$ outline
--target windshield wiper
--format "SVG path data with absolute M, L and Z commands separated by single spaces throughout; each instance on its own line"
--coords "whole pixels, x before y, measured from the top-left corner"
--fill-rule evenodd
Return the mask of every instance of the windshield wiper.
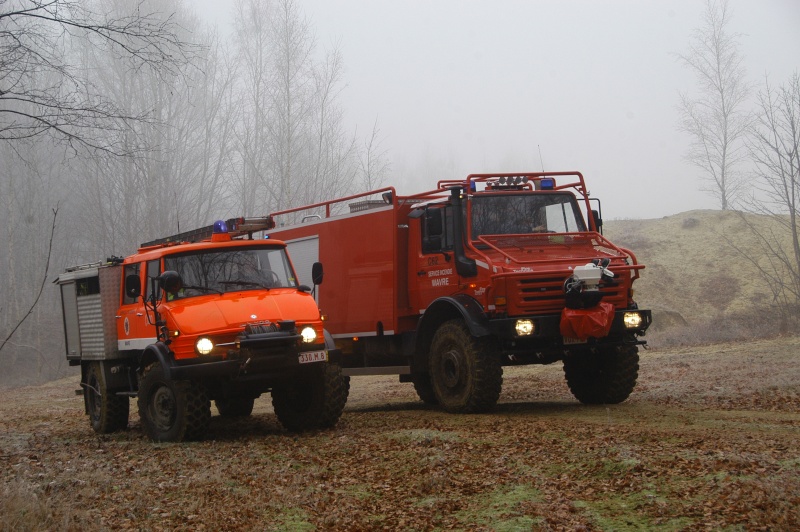
M 209 292 L 214 292 L 219 294 L 223 294 L 223 292 L 217 289 L 209 287 L 196 286 L 184 285 L 183 288 L 186 289 L 194 289 Z
M 233 284 L 245 286 L 254 286 L 262 288 L 269 290 L 269 287 L 261 283 L 253 281 L 241 280 L 230 280 L 228 281 L 218 281 L 218 283 L 224 285 Z

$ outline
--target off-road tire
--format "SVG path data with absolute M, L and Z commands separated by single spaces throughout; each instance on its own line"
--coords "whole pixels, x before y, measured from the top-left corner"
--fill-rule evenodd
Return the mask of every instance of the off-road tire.
M 231 397 L 220 398 L 215 400 L 215 404 L 219 414 L 223 417 L 229 418 L 246 417 L 251 415 L 254 407 L 255 398 L 246 396 L 229 396 Z
M 349 393 L 349 377 L 343 376 L 339 364 L 315 364 L 303 369 L 295 377 L 280 385 L 273 387 L 272 394 L 272 405 L 280 423 L 289 431 L 300 432 L 318 429 L 330 428 L 336 424 L 342 413 Z
M 502 367 L 498 358 L 486 340 L 474 338 L 461 320 L 451 320 L 441 325 L 434 335 L 429 353 L 429 365 L 432 387 L 436 398 L 441 406 L 448 412 L 461 413 L 477 413 L 489 411 L 495 406 L 499 398 L 502 386 Z
M 166 378 L 160 363 L 155 363 L 146 369 L 139 383 L 138 406 L 143 431 L 155 442 L 175 442 L 198 439 L 206 434 L 210 420 L 210 401 L 204 386 L 196 381 L 176 381 Z
M 564 371 L 568 386 L 576 399 L 585 404 L 617 404 L 626 400 L 634 389 L 638 376 L 638 348 L 634 344 L 624 346 L 608 346 L 585 350 L 572 353 L 564 359 Z
M 98 433 L 110 433 L 127 428 L 130 408 L 130 402 L 128 397 L 120 397 L 109 391 L 104 373 L 100 362 L 92 362 L 87 366 L 86 383 L 84 391 L 90 424 L 94 431 Z
M 411 379 L 415 390 L 420 400 L 421 400 L 428 405 L 438 405 L 439 403 L 432 385 L 430 373 L 413 373 Z

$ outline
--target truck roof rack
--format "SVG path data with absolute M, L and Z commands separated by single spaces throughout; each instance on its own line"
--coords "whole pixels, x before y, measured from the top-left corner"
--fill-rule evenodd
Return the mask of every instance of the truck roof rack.
M 246 236 L 251 239 L 254 232 L 271 229 L 275 226 L 274 221 L 270 215 L 263 217 L 244 217 L 232 218 L 225 221 L 228 229 L 228 234 L 233 238 L 240 238 Z M 181 242 L 197 242 L 211 238 L 216 224 L 206 226 L 140 244 L 141 248 Z

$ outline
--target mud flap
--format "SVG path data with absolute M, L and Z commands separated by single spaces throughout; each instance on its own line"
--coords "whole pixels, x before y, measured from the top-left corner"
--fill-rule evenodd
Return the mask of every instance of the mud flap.
M 584 341 L 591 337 L 596 338 L 601 338 L 607 336 L 611 328 L 615 313 L 615 309 L 613 305 L 609 303 L 600 302 L 597 306 L 587 309 L 576 309 L 564 308 L 562 312 L 560 324 L 560 331 L 563 337 L 570 338 L 576 338 Z

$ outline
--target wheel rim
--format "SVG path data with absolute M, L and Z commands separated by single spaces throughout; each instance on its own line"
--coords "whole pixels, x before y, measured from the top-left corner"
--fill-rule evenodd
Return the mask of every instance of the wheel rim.
M 460 352 L 454 349 L 451 349 L 442 354 L 441 367 L 442 384 L 449 389 L 454 389 L 461 383 L 462 379 L 463 358 Z
M 172 427 L 176 418 L 176 401 L 174 393 L 169 387 L 162 385 L 157 388 L 151 396 L 148 406 L 148 415 L 157 429 L 166 431 Z

